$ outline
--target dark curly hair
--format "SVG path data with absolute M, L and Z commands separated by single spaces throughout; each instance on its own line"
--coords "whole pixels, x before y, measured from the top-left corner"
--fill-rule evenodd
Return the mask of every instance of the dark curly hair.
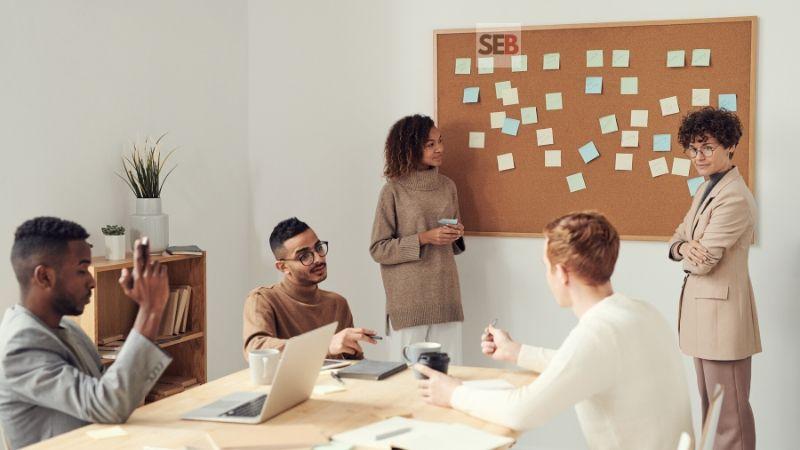
M 291 217 L 278 223 L 274 228 L 270 236 L 269 241 L 270 247 L 276 259 L 280 259 L 284 249 L 283 245 L 285 241 L 311 228 L 304 222 L 295 217 Z
M 742 135 L 742 126 L 740 120 L 736 114 L 730 111 L 723 109 L 718 109 L 711 107 L 705 107 L 701 109 L 690 113 L 682 119 L 678 134 L 678 141 L 686 149 L 698 136 L 702 139 L 707 135 L 713 137 L 725 148 L 730 148 L 737 145 Z
M 411 173 L 422 158 L 424 146 L 428 138 L 430 130 L 434 127 L 434 122 L 430 117 L 418 114 L 401 118 L 392 126 L 387 137 L 385 147 L 385 162 L 384 175 L 388 178 L 397 178 Z
M 80 224 L 54 217 L 36 217 L 25 222 L 16 229 L 11 255 L 11 262 L 18 282 L 24 291 L 28 289 L 29 281 L 35 268 L 45 260 L 52 264 L 58 264 L 68 249 L 68 242 L 75 240 L 85 240 L 90 236 Z

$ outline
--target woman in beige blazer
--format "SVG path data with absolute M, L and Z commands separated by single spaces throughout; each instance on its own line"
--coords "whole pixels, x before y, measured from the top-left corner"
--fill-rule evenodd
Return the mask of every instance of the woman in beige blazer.
M 714 449 L 755 449 L 755 426 L 749 399 L 751 356 L 761 351 L 761 345 L 754 296 L 749 275 L 748 262 L 749 247 L 753 240 L 756 221 L 756 208 L 753 196 L 731 159 L 742 133 L 739 118 L 732 112 L 708 107 L 691 113 L 683 119 L 679 132 L 679 141 L 698 172 L 707 180 L 699 187 L 689 210 L 670 241 L 669 259 L 681 261 L 685 274 L 679 308 L 679 340 L 682 351 L 694 358 L 704 417 L 708 408 L 708 400 L 717 383 L 726 389 Z

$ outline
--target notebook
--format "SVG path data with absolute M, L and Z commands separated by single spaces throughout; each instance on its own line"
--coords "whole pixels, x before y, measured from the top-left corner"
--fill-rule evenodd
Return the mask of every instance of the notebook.
M 367 360 L 366 359 L 345 368 L 339 370 L 338 375 L 343 378 L 352 378 L 374 380 L 381 380 L 406 369 L 407 367 L 406 363 L 402 362 Z

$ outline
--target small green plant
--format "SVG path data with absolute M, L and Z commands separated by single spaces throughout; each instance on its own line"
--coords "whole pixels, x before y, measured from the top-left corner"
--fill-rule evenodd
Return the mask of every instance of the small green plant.
M 132 144 L 132 148 L 130 156 L 122 158 L 124 177 L 118 173 L 116 175 L 122 179 L 131 190 L 137 198 L 160 198 L 162 189 L 167 178 L 177 166 L 173 166 L 163 177 L 165 163 L 176 149 L 170 150 L 162 160 L 161 155 L 160 144 L 166 132 L 153 142 L 150 138 L 146 138 L 143 145 Z
M 125 234 L 125 228 L 120 225 L 107 225 L 100 228 L 102 233 L 107 236 L 119 236 Z

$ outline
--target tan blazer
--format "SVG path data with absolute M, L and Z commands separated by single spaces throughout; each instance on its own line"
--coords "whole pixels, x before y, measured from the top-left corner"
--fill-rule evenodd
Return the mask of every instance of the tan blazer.
M 708 181 L 699 187 L 690 209 L 670 240 L 670 250 L 676 242 L 698 240 L 714 256 L 711 262 L 698 266 L 685 259 L 681 262 L 686 275 L 679 305 L 679 337 L 680 347 L 684 353 L 698 358 L 712 360 L 736 360 L 746 358 L 761 351 L 761 344 L 755 302 L 748 269 L 749 246 L 753 242 L 756 219 L 755 199 L 735 166 L 715 186 L 702 204 L 698 205 Z

